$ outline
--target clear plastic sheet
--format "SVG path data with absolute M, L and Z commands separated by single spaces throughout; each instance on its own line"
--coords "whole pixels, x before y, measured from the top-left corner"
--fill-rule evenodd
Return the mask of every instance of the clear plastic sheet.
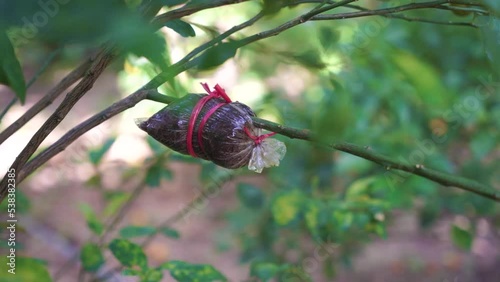
M 193 134 L 192 144 L 194 151 L 198 157 L 211 161 L 220 166 L 231 169 L 239 168 L 248 165 L 252 160 L 252 170 L 261 172 L 263 168 L 279 164 L 286 150 L 283 143 L 273 139 L 265 138 L 259 145 L 249 136 L 245 132 L 245 127 L 251 132 L 260 133 L 260 129 L 255 128 L 251 118 L 256 114 L 247 106 L 238 102 L 226 103 L 215 111 L 208 119 L 202 130 L 201 142 L 198 141 L 198 134 Z M 192 110 L 200 99 L 208 95 L 200 94 L 188 94 L 159 111 L 148 119 L 137 119 L 137 125 L 155 139 L 173 150 L 183 154 L 188 154 L 187 145 L 187 137 L 188 125 Z M 195 122 L 194 132 L 198 132 L 201 121 L 208 111 L 219 104 L 225 101 L 220 98 L 212 98 L 203 107 Z M 276 153 L 271 152 L 277 148 L 280 152 Z M 282 144 L 276 146 L 276 141 Z
M 280 161 L 282 160 L 286 153 L 286 147 L 284 143 L 276 139 L 272 138 L 265 138 L 260 144 L 256 144 L 253 149 L 251 158 L 248 164 L 248 169 L 256 172 L 261 173 L 264 168 L 275 166 L 279 166 Z

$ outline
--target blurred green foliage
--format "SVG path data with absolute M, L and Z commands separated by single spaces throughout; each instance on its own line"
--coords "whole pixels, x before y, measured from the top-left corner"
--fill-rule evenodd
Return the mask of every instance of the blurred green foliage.
M 498 45 L 500 23 L 498 17 L 467 14 L 454 15 L 446 11 L 426 10 L 408 14 L 417 17 L 458 21 L 468 20 L 478 24 L 479 28 L 430 24 L 375 17 L 329 22 L 314 22 L 295 27 L 279 35 L 241 48 L 237 43 L 242 34 L 210 48 L 195 59 L 195 67 L 188 71 L 188 78 L 174 78 L 163 87 L 169 92 L 181 95 L 192 90 L 197 79 L 232 60 L 237 64 L 239 81 L 257 81 L 265 90 L 261 96 L 254 94 L 253 107 L 259 116 L 267 116 L 291 126 L 311 129 L 320 139 L 330 142 L 353 142 L 386 153 L 405 163 L 419 164 L 472 178 L 498 187 L 500 126 L 499 77 L 500 55 Z M 220 232 L 228 232 L 241 249 L 241 262 L 249 265 L 249 276 L 265 281 L 297 277 L 303 281 L 313 281 L 304 261 L 313 260 L 327 277 L 334 277 L 338 266 L 349 266 L 352 256 L 375 237 L 390 239 L 387 229 L 392 223 L 394 210 L 416 211 L 423 229 L 431 227 L 439 219 L 450 214 L 463 216 L 470 222 L 469 228 L 450 225 L 450 237 L 456 246 L 467 251 L 471 249 L 476 224 L 480 218 L 489 218 L 498 227 L 500 223 L 499 208 L 494 202 L 476 195 L 445 188 L 419 177 L 395 172 L 350 155 L 340 154 L 314 144 L 277 137 L 287 143 L 287 156 L 280 166 L 266 171 L 264 184 L 258 186 L 244 182 L 239 183 L 234 194 L 240 204 L 225 213 L 226 226 Z M 10 72 L 19 72 L 10 44 L 19 49 L 21 54 L 34 46 L 64 45 L 76 55 L 80 49 L 90 50 L 111 39 L 125 54 L 116 68 L 126 79 L 133 80 L 138 72 L 150 79 L 172 62 L 171 50 L 187 53 L 218 34 L 216 25 L 219 15 L 206 13 L 201 23 L 191 19 L 171 21 L 164 25 L 179 35 L 154 32 L 145 20 L 136 13 L 137 1 L 74 1 L 58 6 L 59 12 L 45 24 L 37 25 L 38 1 L 23 1 L 22 7 L 13 1 L 0 1 L 1 12 L 0 25 L 9 28 L 10 41 L 0 38 L 0 50 L 7 50 L 0 66 L 16 65 Z M 125 269 L 123 275 L 136 275 L 143 281 L 161 281 L 165 270 L 178 281 L 226 281 L 225 276 L 212 266 L 172 260 L 151 268 L 142 247 L 130 240 L 159 233 L 177 239 L 180 233 L 167 226 L 124 226 L 107 247 Z M 202 183 L 213 183 L 226 172 L 212 164 L 175 153 L 147 137 L 147 143 L 153 154 L 142 167 L 133 167 L 122 175 L 124 183 L 139 175 L 144 185 L 158 187 L 176 176 L 165 166 L 170 162 L 188 162 L 202 166 L 199 176 Z M 308 10 L 299 4 L 282 9 L 282 4 L 293 1 L 249 1 L 244 8 L 224 8 L 227 14 L 247 19 L 262 7 L 269 14 L 244 35 L 274 27 Z M 101 190 L 106 206 L 100 215 L 87 203 L 80 207 L 89 228 L 97 237 L 103 234 L 105 226 L 101 217 L 113 217 L 130 199 L 130 193 Z M 82 247 L 80 258 L 85 271 L 95 272 L 104 264 L 103 247 L 88 242 Z M 89 152 L 88 158 L 96 171 L 86 184 L 102 189 L 100 165 L 115 139 L 111 138 Z M 0 82 L 12 86 L 20 100 L 24 99 L 20 75 L 13 79 L 4 67 L 0 72 Z M 499 10 L 498 1 L 484 0 L 494 16 Z M 380 8 L 392 5 L 391 1 L 365 1 Z M 162 5 L 173 6 L 187 1 L 159 1 Z M 138 57 L 146 57 L 150 62 L 140 64 Z M 33 273 L 40 271 L 38 265 L 33 265 Z M 189 1 L 193 6 L 201 1 Z

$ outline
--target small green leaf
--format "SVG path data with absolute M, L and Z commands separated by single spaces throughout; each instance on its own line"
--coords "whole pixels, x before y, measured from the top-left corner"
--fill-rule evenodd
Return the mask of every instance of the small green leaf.
M 280 270 L 279 266 L 273 263 L 255 263 L 251 265 L 251 268 L 250 273 L 251 277 L 255 277 L 259 278 L 259 281 L 267 282 L 275 276 L 277 275 Z
M 261 190 L 251 184 L 241 183 L 237 185 L 237 190 L 238 196 L 241 202 L 246 206 L 250 208 L 254 208 L 256 209 L 262 207 L 264 203 L 265 199 L 265 197 Z
M 156 228 L 151 226 L 127 226 L 123 228 L 122 228 L 119 233 L 121 237 L 126 238 L 130 238 L 146 236 L 154 234 L 156 232 Z
M 156 282 L 161 281 L 162 277 L 163 279 L 163 274 L 161 270 L 162 269 L 148 269 L 145 273 L 141 275 L 141 282 Z
M 115 191 L 117 192 L 109 192 L 105 194 L 106 204 L 106 205 L 103 211 L 103 215 L 105 216 L 109 216 L 113 214 L 129 199 L 130 196 L 131 195 L 120 191 Z
M 118 261 L 124 266 L 129 267 L 138 266 L 144 269 L 147 267 L 147 259 L 145 254 L 140 246 L 125 239 L 114 239 L 109 245 L 110 250 Z
M 141 274 L 142 272 L 142 271 L 134 269 L 125 269 L 122 271 L 122 275 L 127 276 L 137 276 Z
M 195 37 L 196 35 L 195 31 L 191 25 L 181 20 L 177 19 L 173 20 L 172 20 L 165 23 L 165 26 L 173 30 L 183 37 Z
M 275 221 L 278 225 L 286 225 L 290 223 L 296 219 L 299 215 L 301 211 L 302 205 L 304 199 L 304 195 L 298 190 L 294 190 L 289 192 L 284 193 L 280 193 L 273 201 L 271 208 L 272 214 Z
M 87 224 L 87 225 L 91 231 L 98 235 L 101 235 L 104 229 L 104 227 L 102 223 L 97 217 L 92 207 L 86 204 L 81 204 L 80 206 L 80 210 L 83 214 L 86 220 Z
M 292 56 L 293 60 L 294 60 L 299 64 L 307 68 L 315 70 L 320 70 L 325 68 L 326 66 L 319 53 L 315 50 L 308 50 L 308 51 L 295 55 Z
M 106 140 L 102 146 L 103 147 L 97 148 L 99 149 L 89 151 L 89 158 L 92 164 L 97 165 L 101 162 L 102 159 L 105 154 L 111 147 L 114 143 L 116 139 L 116 138 L 113 137 Z
M 100 174 L 98 173 L 97 173 L 85 181 L 85 186 L 92 187 L 100 187 L 102 183 L 102 178 Z
M 2 270 L 0 272 L 0 281 L 5 282 L 22 282 L 26 281 L 49 282 L 53 282 L 47 269 L 46 263 L 38 259 L 25 257 L 21 257 L 18 253 L 15 259 L 15 263 L 10 264 L 10 260 L 3 252 L 0 261 L 2 266 Z
M 96 272 L 104 263 L 104 258 L 101 250 L 98 245 L 91 243 L 86 243 L 82 248 L 80 254 L 80 259 L 82 263 L 83 268 L 87 271 L 92 272 Z
M 487 56 L 494 70 L 500 75 L 500 48 L 498 48 L 500 41 L 500 18 L 493 16 L 478 16 L 478 18 L 487 22 L 484 24 L 480 24 L 480 29 L 482 33 L 482 37 L 484 45 L 484 49 Z
M 146 177 L 145 181 L 148 186 L 153 187 L 159 187 L 161 182 L 161 179 L 163 175 L 163 170 L 164 170 L 161 164 L 161 162 L 156 162 L 147 170 Z
M 176 239 L 180 238 L 180 235 L 178 231 L 170 228 L 168 227 L 163 227 L 159 229 L 159 232 L 163 234 L 168 237 Z
M 205 264 L 191 264 L 186 262 L 180 261 L 169 261 L 169 262 L 162 264 L 161 268 L 170 271 L 170 273 L 176 280 L 181 282 L 194 281 L 212 282 L 213 281 L 227 281 L 227 279 L 217 270 L 211 265 Z
M 451 238 L 454 244 L 458 247 L 462 249 L 467 251 L 471 248 L 473 240 L 473 235 L 467 230 L 465 230 L 455 225 L 453 225 L 451 229 Z
M 206 51 L 196 59 L 197 65 L 198 70 L 209 70 L 221 65 L 226 61 L 231 58 L 235 56 L 238 48 L 239 47 L 238 42 L 229 42 L 227 43 L 222 43 L 211 48 Z
M 16 56 L 14 49 L 10 40 L 6 33 L 4 31 L 0 31 L 0 83 L 8 86 L 12 89 L 19 100 L 23 103 L 25 102 L 26 92 L 26 85 L 21 66 Z
M 330 27 L 321 27 L 318 31 L 318 37 L 323 50 L 327 51 L 331 49 L 333 45 L 337 43 L 339 41 L 340 37 L 340 33 L 336 30 Z

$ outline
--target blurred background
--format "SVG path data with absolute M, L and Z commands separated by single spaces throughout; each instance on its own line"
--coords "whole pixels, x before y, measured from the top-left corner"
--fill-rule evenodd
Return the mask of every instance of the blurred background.
M 150 138 L 134 124 L 135 118 L 149 117 L 166 105 L 151 101 L 144 101 L 86 133 L 18 186 L 18 255 L 41 260 L 54 281 L 74 281 L 95 276 L 107 281 L 138 281 L 135 276 L 103 275 L 120 264 L 104 246 L 117 237 L 139 243 L 156 233 L 143 249 L 152 268 L 172 260 L 211 265 L 231 281 L 266 281 L 266 277 L 282 281 L 493 281 L 500 280 L 500 208 L 494 201 L 405 173 L 395 172 L 360 158 L 278 135 L 288 148 L 282 164 L 256 175 L 245 168 L 233 171 L 222 169 L 208 162 L 177 154 Z M 368 147 L 404 163 L 417 164 L 470 178 L 500 189 L 500 79 L 498 75 L 498 42 L 491 42 L 498 19 L 464 11 L 429 9 L 405 14 L 418 18 L 475 23 L 481 27 L 442 25 L 377 17 L 307 22 L 276 36 L 242 47 L 235 56 L 216 68 L 187 70 L 159 88 L 159 92 L 175 97 L 204 92 L 199 83 L 220 84 L 233 100 L 247 104 L 262 118 L 295 127 L 308 128 L 330 142 L 348 142 Z M 204 10 L 181 19 L 191 28 L 162 27 L 154 40 L 145 35 L 146 25 L 137 24 L 130 14 L 137 1 L 88 1 L 55 2 L 59 10 L 37 29 L 32 39 L 13 42 L 26 79 L 32 78 L 51 55 L 55 59 L 28 90 L 25 105 L 15 104 L 1 120 L 0 131 L 14 122 L 68 73 L 95 51 L 103 39 L 111 38 L 131 49 L 112 64 L 40 147 L 39 152 L 81 122 L 137 90 L 159 73 L 162 65 L 154 61 L 156 44 L 146 45 L 161 38 L 165 49 L 160 56 L 165 64 L 178 61 L 197 46 L 257 14 L 268 1 L 251 1 Z M 5 172 L 29 140 L 62 101 L 63 95 L 0 146 L 0 172 Z M 275 10 L 252 26 L 232 36 L 237 40 L 275 27 L 312 9 L 314 4 L 303 4 Z M 10 38 L 23 33 L 26 20 L 36 23 L 40 3 L 23 6 L 0 0 L 4 22 L 20 25 Z M 106 263 L 82 275 L 81 249 L 98 242 Z M 365 0 L 355 4 L 372 9 L 401 5 L 407 2 Z M 15 95 L 3 84 L 0 88 L 0 105 L 4 108 Z M 148 45 L 153 46 L 139 55 L 134 48 Z M 333 9 L 333 13 L 352 12 L 351 8 Z M 167 271 L 161 281 L 173 281 Z M 1 205 L 2 215 L 6 209 L 6 201 Z M 163 12 L 177 7 L 163 7 Z

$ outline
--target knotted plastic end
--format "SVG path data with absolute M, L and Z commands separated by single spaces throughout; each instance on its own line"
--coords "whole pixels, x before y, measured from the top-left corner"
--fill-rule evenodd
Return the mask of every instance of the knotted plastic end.
M 275 166 L 279 166 L 280 162 L 284 157 L 286 153 L 286 147 L 284 143 L 276 139 L 270 138 L 266 138 L 257 143 L 252 152 L 252 155 L 248 165 L 248 169 L 256 172 L 261 173 L 264 168 Z M 260 129 L 258 134 L 260 137 Z

